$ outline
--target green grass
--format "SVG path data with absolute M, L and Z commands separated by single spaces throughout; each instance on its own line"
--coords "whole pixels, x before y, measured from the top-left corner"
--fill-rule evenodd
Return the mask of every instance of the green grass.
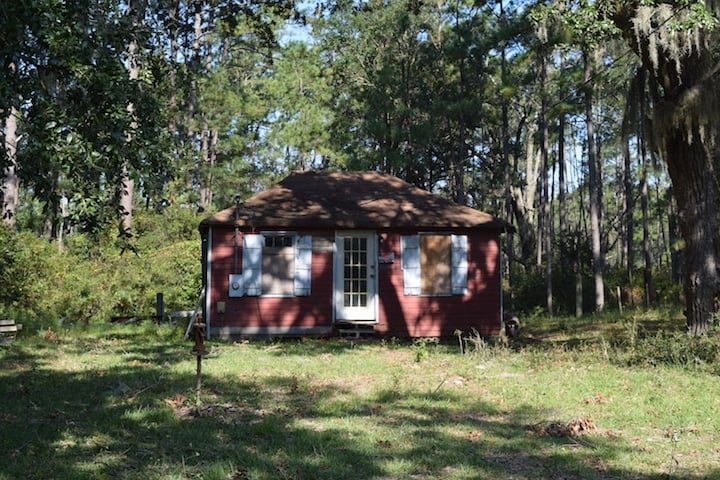
M 0 479 L 432 479 L 657 479 L 720 478 L 720 387 L 716 368 L 706 361 L 684 364 L 636 361 L 645 341 L 670 324 L 648 315 L 623 319 L 528 319 L 522 340 L 508 347 L 494 346 L 461 355 L 455 338 L 446 343 L 374 342 L 354 345 L 342 340 L 216 343 L 203 362 L 201 404 L 196 404 L 195 361 L 190 344 L 181 342 L 182 331 L 152 326 L 100 327 L 85 331 L 39 332 L 0 348 L 0 428 Z

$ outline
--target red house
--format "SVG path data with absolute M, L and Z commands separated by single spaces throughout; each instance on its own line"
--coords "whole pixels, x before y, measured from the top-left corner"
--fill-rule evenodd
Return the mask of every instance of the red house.
M 237 205 L 201 221 L 205 296 L 204 315 L 210 337 L 230 338 L 256 336 L 305 335 L 332 335 L 351 327 L 390 336 L 403 337 L 452 336 L 457 329 L 469 333 L 473 327 L 483 335 L 498 335 L 502 321 L 500 235 L 510 229 L 506 223 L 488 214 L 446 200 L 389 175 L 373 172 L 305 172 L 292 174 L 279 183 Z

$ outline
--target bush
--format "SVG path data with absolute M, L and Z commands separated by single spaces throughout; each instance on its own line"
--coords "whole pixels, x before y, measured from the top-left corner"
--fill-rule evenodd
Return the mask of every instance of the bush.
M 711 371 L 715 373 L 720 373 L 720 336 L 716 333 L 701 337 L 691 337 L 685 333 L 658 331 L 655 335 L 635 340 L 634 345 L 629 348 L 627 362 L 632 365 L 646 365 L 650 366 L 665 365 L 687 368 L 697 368 Z
M 47 274 L 49 267 L 46 259 L 53 254 L 53 247 L 47 242 L 39 239 L 29 232 L 16 232 L 0 224 L 0 316 L 12 318 L 25 324 L 27 328 L 32 328 L 32 324 L 38 317 L 42 316 L 42 301 L 46 290 L 51 287 Z
M 186 310 L 194 308 L 201 288 L 200 240 L 197 231 L 197 219 L 196 214 L 172 211 L 170 220 L 160 214 L 144 213 L 138 216 L 138 229 L 144 236 L 132 238 L 136 252 L 128 250 L 122 251 L 113 227 L 93 238 L 82 234 L 67 235 L 64 249 L 58 248 L 58 244 L 39 238 L 30 232 L 15 232 L 0 225 L 0 315 L 13 318 L 25 324 L 24 331 L 35 331 L 63 324 L 84 324 L 105 322 L 115 315 L 154 315 L 156 306 L 156 293 L 163 293 L 167 310 Z M 172 235 L 164 229 L 170 225 Z

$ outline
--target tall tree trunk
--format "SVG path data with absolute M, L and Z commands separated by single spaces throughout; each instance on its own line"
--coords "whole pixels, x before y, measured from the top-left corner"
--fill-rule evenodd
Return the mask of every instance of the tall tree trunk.
M 720 98 L 717 89 L 719 75 L 717 45 L 720 34 L 718 30 L 692 17 L 694 10 L 674 3 L 658 5 L 637 2 L 616 2 L 612 18 L 642 62 L 645 69 L 655 82 L 654 100 L 653 130 L 657 138 L 656 145 L 667 163 L 677 205 L 679 227 L 685 242 L 685 280 L 684 289 L 688 330 L 691 335 L 701 335 L 707 331 L 717 310 L 716 301 L 720 293 L 720 241 L 717 208 L 720 195 L 716 167 L 720 158 L 716 133 Z M 717 5 L 710 1 L 707 7 L 709 15 L 717 16 Z M 687 24 L 689 28 L 671 29 L 669 25 Z
M 212 204 L 213 190 L 213 172 L 216 161 L 216 154 L 215 149 L 218 139 L 218 134 L 217 129 L 213 129 L 209 121 L 210 112 L 204 112 L 202 116 L 203 120 L 203 127 L 201 131 L 201 151 L 200 157 L 202 161 L 198 166 L 199 173 L 198 173 L 200 192 L 200 208 L 204 210 L 209 210 Z M 213 52 L 212 48 L 206 48 L 204 58 L 203 73 L 207 75 L 211 72 L 213 59 Z M 196 16 L 195 31 L 195 38 L 198 43 L 202 33 L 201 29 L 201 25 Z M 212 9 L 209 14 L 208 22 L 212 24 L 214 22 Z M 198 55 L 201 46 L 199 42 L 196 47 Z
M 509 101 L 506 96 L 501 94 L 501 104 L 502 126 L 501 124 L 502 148 L 501 152 L 502 158 L 502 165 L 504 177 L 505 220 L 509 225 L 513 225 L 513 215 L 512 176 L 513 170 L 510 163 L 510 144 L 509 121 Z M 510 308 L 514 308 L 514 299 L 512 295 L 514 282 L 514 237 L 510 234 L 506 234 L 506 251 L 507 263 L 506 276 L 510 289 Z M 501 51 L 501 80 L 503 88 L 507 82 L 507 47 L 505 41 L 503 41 Z M 499 5 L 501 23 L 506 20 L 503 0 L 500 0 Z
M 178 114 L 177 83 L 177 74 L 178 64 L 177 60 L 179 51 L 179 37 L 180 33 L 179 22 L 179 16 L 180 2 L 177 0 L 169 3 L 167 16 L 169 44 L 170 49 L 169 53 L 168 92 L 168 107 L 169 113 L 168 126 L 168 130 L 172 137 L 175 135 L 178 129 Z
M 460 110 L 458 117 L 458 138 L 457 153 L 455 157 L 454 163 L 451 167 L 451 185 L 454 202 L 464 205 L 468 202 L 465 195 L 465 165 L 468 154 L 467 152 L 465 107 L 463 106 Z M 459 80 L 460 98 L 464 100 L 466 97 L 466 85 L 465 62 L 464 57 L 461 57 L 459 63 Z M 459 21 L 456 16 L 456 27 Z
M 466 204 L 464 180 L 465 174 L 465 160 L 467 155 L 466 146 L 465 118 L 463 113 L 459 114 L 459 134 L 457 152 L 451 166 L 450 172 L 453 201 L 462 205 Z
M 717 178 L 713 168 L 718 159 L 710 157 L 705 145 L 686 136 L 684 131 L 673 131 L 665 137 L 664 148 L 667 155 L 668 169 L 672 182 L 678 206 L 679 226 L 686 244 L 685 259 L 685 276 L 686 314 L 689 333 L 693 335 L 700 335 L 707 331 L 711 323 L 713 315 L 716 311 L 716 299 L 720 291 L 720 241 L 717 208 L 719 197 Z M 694 133 L 700 138 L 701 133 L 697 128 Z
M 547 103 L 546 81 L 547 77 L 547 57 L 544 46 L 540 48 L 539 68 L 541 91 L 541 106 L 539 114 L 540 148 L 540 154 L 542 158 L 541 191 L 541 211 L 539 225 L 541 226 L 538 244 L 544 249 L 546 292 L 546 307 L 549 315 L 553 315 L 552 262 L 552 232 L 549 191 L 549 165 L 548 144 Z
M 121 217 L 120 232 L 122 236 L 129 236 L 132 226 L 133 209 L 134 187 L 134 181 L 131 177 L 130 172 L 130 162 L 128 158 L 125 158 L 122 163 L 120 175 L 118 199 Z M 127 61 L 128 77 L 131 82 L 136 82 L 139 75 L 138 54 L 139 44 L 137 39 L 134 34 L 127 47 Z M 143 16 L 145 11 L 144 4 L 144 0 L 132 0 L 128 2 L 128 13 L 131 17 L 132 26 L 135 32 L 139 26 L 143 21 Z M 127 106 L 127 111 L 130 117 L 130 129 L 126 134 L 128 144 L 132 143 L 137 127 L 137 122 L 135 114 L 135 105 L 131 100 Z
M 10 227 L 14 227 L 16 223 L 16 209 L 19 202 L 19 178 L 17 174 L 17 159 L 16 155 L 17 149 L 17 111 L 12 106 L 4 122 L 5 137 L 4 142 L 5 153 L 8 163 L 4 170 L 2 189 L 3 198 L 2 211 L 2 218 L 4 223 Z
M 641 75 L 642 70 L 638 70 L 631 82 L 624 112 L 621 135 L 623 164 L 623 201 L 622 208 L 624 219 L 622 231 L 623 235 L 622 249 L 624 266 L 628 282 L 632 285 L 634 264 L 634 220 L 635 196 L 632 167 L 632 161 L 630 145 L 630 137 L 633 130 L 633 125 L 637 127 L 636 133 L 638 140 L 638 148 L 640 140 L 644 134 L 643 129 L 643 120 L 635 118 L 644 114 L 637 114 L 638 110 L 636 106 L 640 105 L 640 111 L 644 112 L 642 105 L 644 101 L 643 93 L 645 88 L 645 82 Z
M 566 120 L 564 112 L 560 112 L 558 122 L 558 156 L 557 160 L 558 164 L 558 197 L 559 237 L 562 241 L 560 243 L 560 261 L 563 268 L 570 267 L 570 259 L 566 257 L 568 252 L 566 237 L 568 233 L 567 219 L 566 192 L 566 176 L 565 153 L 565 126 Z
M 589 52 L 585 51 L 583 55 L 584 61 L 584 71 L 585 89 L 584 96 L 588 152 L 589 182 L 589 201 L 591 236 L 591 246 L 593 261 L 593 274 L 595 289 L 595 304 L 596 312 L 601 313 L 604 309 L 604 281 L 603 277 L 604 263 L 601 234 L 601 196 L 600 171 L 597 158 L 595 139 L 595 129 L 593 115 L 593 90 L 592 81 L 593 73 L 592 60 L 589 56 Z
M 217 129 L 210 129 L 209 125 L 206 123 L 202 133 L 202 147 L 201 147 L 203 163 L 202 167 L 203 171 L 200 184 L 200 207 L 205 211 L 210 210 L 213 199 L 213 172 L 216 162 L 216 147 L 219 137 Z
M 684 250 L 678 248 L 678 242 L 682 233 L 679 232 L 677 211 L 672 186 L 668 191 L 669 199 L 667 210 L 668 220 L 668 230 L 670 255 L 671 277 L 671 282 L 676 285 L 683 285 L 684 259 Z
M 644 265 L 643 270 L 644 303 L 646 307 L 650 307 L 652 300 L 652 258 L 650 249 L 649 212 L 648 183 L 648 166 L 647 153 L 644 145 L 644 141 L 641 137 L 640 144 L 641 178 L 640 181 L 640 194 L 642 218 L 642 223 L 643 241 L 642 239 Z
M 583 314 L 583 285 L 582 262 L 582 249 L 581 247 L 582 243 L 580 237 L 580 225 L 578 224 L 576 232 L 573 237 L 575 257 L 573 261 L 575 277 L 575 314 L 576 318 L 581 318 Z
M 629 132 L 623 132 L 621 142 L 623 162 L 622 173 L 623 182 L 621 211 L 623 212 L 623 220 L 621 230 L 621 243 L 622 265 L 625 271 L 628 282 L 632 284 L 634 259 L 633 251 L 634 245 L 633 237 L 634 233 L 634 191 L 632 179 L 632 165 L 631 161 Z
M 198 108 L 198 78 L 201 68 L 200 50 L 203 31 L 202 30 L 202 2 L 197 0 L 193 2 L 193 35 L 189 75 L 191 76 L 189 97 L 187 108 L 187 136 L 190 142 L 193 142 L 196 131 L 196 116 Z
M 518 230 L 522 255 L 522 259 L 529 262 L 536 253 L 536 246 L 537 238 L 536 234 L 537 216 L 535 207 L 537 188 L 541 165 L 541 156 L 535 149 L 534 139 L 537 127 L 535 124 L 531 124 L 527 133 L 524 184 L 524 189 L 519 186 L 511 186 L 511 190 L 513 206 L 513 212 L 518 225 Z

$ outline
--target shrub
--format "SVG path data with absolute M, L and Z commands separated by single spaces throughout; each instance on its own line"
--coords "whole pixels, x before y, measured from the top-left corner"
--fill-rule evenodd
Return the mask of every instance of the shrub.
M 658 331 L 655 335 L 635 340 L 633 347 L 628 350 L 628 363 L 632 365 L 646 365 L 650 366 L 663 365 L 696 368 L 720 373 L 720 337 L 716 334 L 700 337 L 691 337 L 685 333 L 675 332 Z
M 42 300 L 46 291 L 53 286 L 48 280 L 47 275 L 48 269 L 47 258 L 52 255 L 53 248 L 45 241 L 38 239 L 30 232 L 15 232 L 0 224 L 0 316 L 13 318 L 24 323 L 28 329 L 33 327 L 27 323 L 31 323 L 41 314 Z
M 135 251 L 122 250 L 122 242 L 117 241 L 115 228 L 111 227 L 94 237 L 76 233 L 67 236 L 63 248 L 28 231 L 17 232 L 0 225 L 0 316 L 7 316 L 23 322 L 25 331 L 40 330 L 63 323 L 82 324 L 106 322 L 114 315 L 154 315 L 157 293 L 163 293 L 167 310 L 185 310 L 194 308 L 201 288 L 200 240 L 197 231 L 197 217 L 193 212 L 173 211 L 166 215 L 146 212 L 138 215 L 137 233 L 142 232 L 142 236 L 131 238 Z

